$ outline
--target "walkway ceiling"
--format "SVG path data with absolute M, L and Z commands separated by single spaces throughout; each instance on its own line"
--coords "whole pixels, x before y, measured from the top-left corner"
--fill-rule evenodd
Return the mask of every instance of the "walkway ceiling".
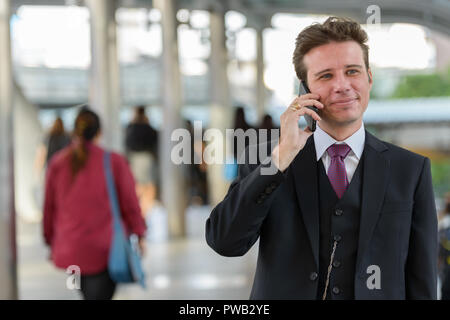
M 180 8 L 204 10 L 233 10 L 238 11 L 246 15 L 250 26 L 270 27 L 270 17 L 276 13 L 317 14 L 348 16 L 364 24 L 371 13 L 367 13 L 367 8 L 371 5 L 375 4 L 379 6 L 381 11 L 381 23 L 392 23 L 397 22 L 412 23 L 422 25 L 450 36 L 450 0 L 381 0 L 377 1 L 345 0 L 178 0 L 176 5 Z M 83 5 L 83 0 L 11 0 L 13 10 L 22 5 Z M 152 8 L 152 0 L 118 0 L 118 7 L 142 7 Z

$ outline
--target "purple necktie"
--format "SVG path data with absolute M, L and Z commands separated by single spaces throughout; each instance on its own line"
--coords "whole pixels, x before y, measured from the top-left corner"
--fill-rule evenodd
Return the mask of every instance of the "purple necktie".
M 329 180 L 339 199 L 342 197 L 345 192 L 348 185 L 348 180 L 344 160 L 347 155 L 351 149 L 348 145 L 344 144 L 333 144 L 326 150 L 331 158 L 331 162 L 328 169 L 328 173 Z

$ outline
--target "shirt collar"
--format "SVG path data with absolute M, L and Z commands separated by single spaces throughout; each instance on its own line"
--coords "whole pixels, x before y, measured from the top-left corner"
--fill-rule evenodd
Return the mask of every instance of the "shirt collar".
M 365 134 L 364 123 L 362 123 L 361 127 L 352 135 L 343 141 L 339 142 L 333 138 L 327 133 L 323 130 L 317 124 L 314 134 L 313 133 L 316 152 L 317 162 L 321 158 L 328 148 L 335 143 L 341 144 L 342 143 L 346 143 L 351 149 L 358 159 L 360 159 L 364 148 L 365 138 Z

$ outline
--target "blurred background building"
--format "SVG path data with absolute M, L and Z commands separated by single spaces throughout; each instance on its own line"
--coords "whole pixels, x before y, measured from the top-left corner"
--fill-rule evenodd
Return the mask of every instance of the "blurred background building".
M 78 294 L 65 288 L 66 274 L 53 268 L 48 260 L 40 229 L 43 185 L 45 167 L 40 149 L 45 144 L 47 133 L 58 116 L 69 133 L 79 106 L 88 103 L 101 115 L 104 129 L 103 146 L 125 153 L 125 129 L 132 119 L 135 106 L 144 106 L 150 124 L 158 133 L 158 174 L 151 204 L 144 212 L 149 227 L 148 292 L 132 286 L 123 286 L 117 297 L 125 299 L 248 299 L 252 282 L 256 255 L 255 247 L 245 257 L 229 259 L 218 256 L 204 242 L 204 224 L 212 207 L 224 197 L 230 182 L 224 174 L 224 165 L 175 165 L 170 159 L 172 148 L 176 142 L 171 140 L 172 131 L 201 120 L 202 129 L 217 128 L 223 131 L 233 126 L 232 119 L 237 106 L 243 107 L 248 125 L 258 128 L 264 116 L 271 115 L 275 126 L 279 126 L 279 117 L 296 94 L 298 85 L 291 60 L 297 34 L 312 22 L 322 22 L 330 15 L 348 16 L 362 23 L 369 36 L 369 58 L 374 78 L 371 100 L 364 118 L 366 128 L 380 138 L 429 157 L 432 163 L 432 172 L 438 210 L 442 208 L 444 193 L 450 190 L 450 1 L 444 0 L 429 2 L 414 1 L 367 2 L 349 1 L 233 0 L 2 0 L 0 6 L 0 192 L 1 235 L 0 260 L 0 297 L 32 299 L 78 298 Z M 193 146 L 195 152 L 201 155 L 206 143 Z

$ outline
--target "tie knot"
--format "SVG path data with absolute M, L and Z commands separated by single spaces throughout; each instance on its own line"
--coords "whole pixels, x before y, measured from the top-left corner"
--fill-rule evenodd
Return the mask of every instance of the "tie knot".
M 332 144 L 327 150 L 328 153 L 330 157 L 334 158 L 335 157 L 340 157 L 343 159 L 347 156 L 351 149 L 347 144 Z

